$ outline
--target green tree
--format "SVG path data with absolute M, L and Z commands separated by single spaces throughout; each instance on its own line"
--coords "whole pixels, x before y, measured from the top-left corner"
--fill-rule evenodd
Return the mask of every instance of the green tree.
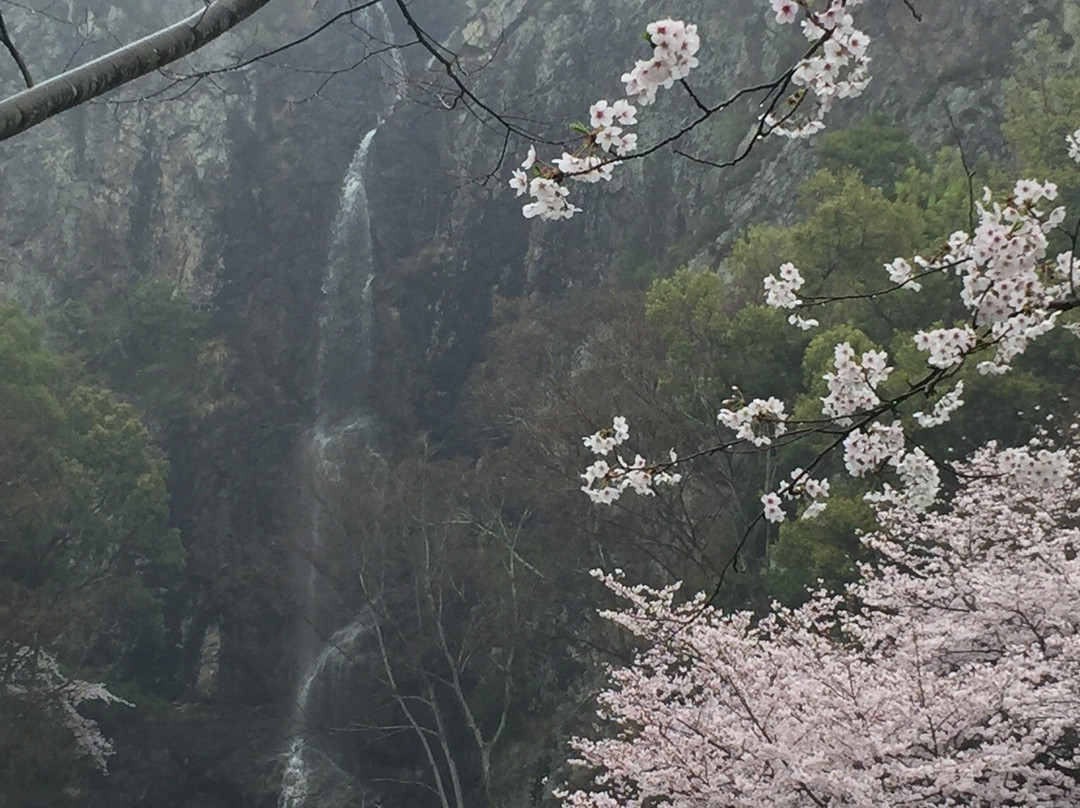
M 647 295 L 645 309 L 646 320 L 662 339 L 667 349 L 665 389 L 691 407 L 704 406 L 700 417 L 712 419 L 721 402 L 737 387 L 749 394 L 779 387 L 781 392 L 798 392 L 800 374 L 790 372 L 797 367 L 808 338 L 804 333 L 790 327 L 781 313 L 761 305 L 738 305 L 719 273 L 682 268 L 672 277 L 654 282 Z M 746 356 L 755 355 L 756 361 L 747 363 Z
M 0 653 L 0 694 L 12 685 L 17 655 L 40 650 L 58 660 L 66 675 L 135 683 L 141 673 L 132 663 L 138 652 L 160 641 L 161 621 L 160 589 L 184 557 L 177 531 L 170 526 L 165 461 L 134 409 L 104 388 L 88 385 L 78 362 L 44 348 L 42 326 L 11 305 L 0 307 L 0 477 Z M 13 794 L 19 783 L 58 782 L 54 761 L 72 756 L 71 734 L 56 733 L 49 706 L 28 704 L 0 729 L 0 759 L 18 762 L 0 766 L 0 793 Z
M 855 170 L 867 186 L 880 189 L 889 197 L 893 197 L 895 185 L 910 168 L 920 168 L 926 161 L 921 150 L 912 143 L 906 129 L 891 123 L 883 114 L 875 114 L 846 129 L 831 131 L 823 135 L 815 150 L 822 168 L 837 173 L 846 170 Z
M 889 199 L 881 189 L 865 185 L 858 172 L 850 169 L 837 173 L 823 169 L 811 177 L 800 190 L 800 220 L 791 226 L 758 226 L 750 228 L 745 237 L 737 241 L 724 265 L 743 304 L 761 300 L 763 278 L 776 272 L 782 260 L 791 261 L 814 279 L 812 286 L 803 290 L 806 295 L 848 296 L 869 294 L 890 285 L 882 266 L 897 256 L 915 253 L 923 247 L 926 224 L 919 208 L 911 201 Z M 884 305 L 872 299 L 853 299 L 831 310 L 839 321 L 866 323 L 867 333 L 876 339 L 886 339 L 892 331 L 918 322 L 919 312 L 913 307 L 897 306 L 895 298 Z
M 1005 119 L 1001 129 L 1013 152 L 1016 168 L 1028 175 L 1056 182 L 1064 195 L 1063 202 L 1072 209 L 1080 196 L 1080 174 L 1073 163 L 1065 158 L 1065 137 L 1080 125 L 1080 77 L 1077 73 L 1080 58 L 1073 42 L 1051 32 L 1049 25 L 1045 20 L 1036 26 L 1014 46 L 1013 61 L 1017 66 L 1013 75 L 1006 84 L 1005 101 Z
M 210 315 L 196 305 L 170 281 L 152 277 L 135 284 L 131 289 L 104 294 L 99 290 L 69 289 L 69 298 L 50 319 L 49 324 L 65 348 L 79 355 L 89 369 L 98 373 L 110 388 L 132 401 L 155 427 L 175 425 L 215 406 L 221 401 L 223 386 L 222 359 L 226 352 L 210 338 Z
M 807 600 L 809 588 L 819 584 L 835 590 L 858 577 L 858 562 L 867 560 L 866 550 L 859 539 L 860 532 L 872 530 L 876 525 L 872 508 L 859 496 L 839 496 L 833 495 L 825 512 L 812 520 L 799 520 L 785 523 L 781 527 L 778 540 L 771 546 L 763 578 L 771 596 L 787 605 L 797 605 Z
M 924 243 L 929 247 L 945 241 L 950 234 L 958 230 L 972 228 L 975 212 L 973 195 L 978 189 L 977 182 L 986 182 L 992 172 L 992 167 L 986 159 L 980 159 L 970 168 L 973 173 L 970 179 L 959 149 L 955 147 L 946 147 L 938 150 L 931 160 L 923 161 L 924 165 L 912 165 L 904 172 L 895 185 L 897 200 L 915 205 L 920 210 L 924 223 Z

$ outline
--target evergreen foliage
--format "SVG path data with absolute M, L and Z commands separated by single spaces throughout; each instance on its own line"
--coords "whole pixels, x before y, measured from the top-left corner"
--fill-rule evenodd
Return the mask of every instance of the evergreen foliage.
M 24 692 L 16 679 L 20 654 L 41 652 L 56 658 L 67 675 L 150 684 L 134 661 L 161 642 L 161 588 L 183 561 L 184 552 L 177 532 L 170 524 L 166 463 L 134 409 L 106 389 L 88 383 L 78 360 L 45 349 L 42 326 L 9 304 L 0 308 L 0 476 L 6 482 L 0 489 L 0 689 L 9 697 Z M 15 699 L 21 705 L 0 728 L 0 792 L 16 793 L 29 781 L 65 785 L 65 777 L 57 775 L 56 760 L 73 757 L 72 733 L 57 731 L 49 704 Z M 80 769 L 69 765 L 61 769 L 77 778 Z

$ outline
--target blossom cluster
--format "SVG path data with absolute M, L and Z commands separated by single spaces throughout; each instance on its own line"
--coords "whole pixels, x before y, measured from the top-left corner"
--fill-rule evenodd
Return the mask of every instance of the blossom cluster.
M 866 429 L 858 428 L 851 431 L 845 438 L 843 443 L 845 468 L 851 477 L 860 477 L 876 471 L 885 463 L 895 461 L 904 451 L 904 432 L 899 422 L 895 421 L 888 425 L 876 422 L 869 425 Z
M 528 193 L 533 201 L 523 206 L 523 215 L 527 218 L 539 217 L 548 220 L 568 219 L 581 210 L 568 201 L 569 189 L 552 176 L 541 174 L 530 179 L 526 173 L 536 165 L 536 151 L 531 146 L 528 154 L 520 169 L 515 170 L 509 185 L 516 190 L 518 196 Z
M 677 484 L 681 479 L 681 475 L 670 470 L 678 463 L 678 455 L 671 449 L 667 462 L 650 464 L 639 453 L 629 464 L 619 455 L 610 463 L 604 459 L 597 459 L 580 475 L 584 482 L 580 489 L 596 504 L 611 504 L 618 500 L 625 490 L 631 489 L 637 494 L 647 496 L 655 494 L 654 486 Z M 629 428 L 625 417 L 615 416 L 611 429 L 603 429 L 583 439 L 584 445 L 601 458 L 606 457 L 629 438 Z
M 582 210 L 568 201 L 569 189 L 562 183 L 566 180 L 589 183 L 610 180 L 616 162 L 637 150 L 637 134 L 627 130 L 637 122 L 637 108 L 624 98 L 612 102 L 602 99 L 591 105 L 589 128 L 583 128 L 585 140 L 579 153 L 565 152 L 548 165 L 538 163 L 535 148 L 530 147 L 526 160 L 514 172 L 509 184 L 521 196 L 528 194 L 533 200 L 523 206 L 522 213 L 527 218 L 537 217 L 543 220 L 568 219 Z M 647 36 L 653 47 L 652 59 L 638 61 L 632 70 L 622 76 L 626 94 L 643 107 L 652 104 L 660 87 L 669 88 L 677 81 L 684 79 L 698 63 L 696 55 L 701 45 L 695 25 L 672 19 L 662 19 L 647 25 Z
M 1078 129 L 1066 137 L 1066 141 L 1068 148 L 1068 154 L 1069 158 L 1077 162 L 1080 162 L 1080 129 Z
M 892 282 L 902 288 L 912 291 L 921 291 L 922 287 L 918 281 L 913 280 L 914 270 L 911 264 L 905 258 L 899 257 L 888 264 L 885 264 L 885 268 Z M 914 262 L 924 269 L 927 267 L 927 261 L 917 256 Z
M 776 308 L 793 309 L 802 304 L 802 300 L 796 294 L 801 288 L 805 282 L 800 272 L 791 262 L 781 265 L 778 276 L 768 275 L 764 280 L 767 304 Z M 788 319 L 789 323 L 805 330 L 815 327 L 820 324 L 817 320 L 810 318 L 804 318 L 797 313 L 792 313 Z
M 901 449 L 888 458 L 888 463 L 895 471 L 901 483 L 901 488 L 897 489 L 885 482 L 880 491 L 874 491 L 864 495 L 867 501 L 904 507 L 920 512 L 925 511 L 937 502 L 941 485 L 939 467 L 921 448 L 917 447 L 909 451 Z
M 1063 222 L 1065 211 L 1059 207 L 1045 215 L 1035 206 L 1043 200 L 1053 201 L 1058 189 L 1051 183 L 1041 184 L 1032 180 L 1021 180 L 1016 184 L 1011 198 L 998 203 L 988 189 L 979 207 L 979 224 L 973 234 L 958 232 L 950 236 L 948 248 L 938 265 L 952 268 L 961 281 L 960 299 L 996 350 L 994 356 L 978 365 L 979 372 L 1000 375 L 1008 370 L 1013 359 L 1024 352 L 1030 341 L 1052 329 L 1058 316 L 1046 308 L 1052 301 L 1072 293 L 1071 261 L 1057 261 L 1054 265 L 1067 270 L 1071 277 L 1045 280 L 1042 271 L 1048 248 L 1047 234 Z
M 637 109 L 623 98 L 610 104 L 605 100 L 598 101 L 590 107 L 590 124 L 593 128 L 593 136 L 597 145 L 606 152 L 614 152 L 619 156 L 625 156 L 636 149 L 637 137 L 636 133 L 627 133 L 624 128 L 637 123 Z
M 768 493 L 761 497 L 764 518 L 769 522 L 778 523 L 786 520 L 786 512 L 783 507 L 785 501 L 805 500 L 807 503 L 801 514 L 801 519 L 812 519 L 824 511 L 830 492 L 830 483 L 828 479 L 818 479 L 810 477 L 808 472 L 796 467 L 790 473 L 790 480 L 782 481 L 777 491 Z
M 920 351 L 928 354 L 927 362 L 930 366 L 941 369 L 949 369 L 961 364 L 977 343 L 977 336 L 972 328 L 965 326 L 958 328 L 943 328 L 917 332 L 914 337 L 915 346 Z
M 907 448 L 904 430 L 900 421 L 895 420 L 889 424 L 874 422 L 863 428 L 857 428 L 848 433 L 843 442 L 843 461 L 846 472 L 852 477 L 857 478 L 891 469 L 897 476 L 901 487 L 895 488 L 886 481 L 880 489 L 864 495 L 868 501 L 913 507 L 919 510 L 928 508 L 936 502 L 940 489 L 940 473 L 936 463 L 919 447 Z M 954 391 L 941 399 L 928 419 L 939 418 L 941 423 L 948 419 L 948 414 L 959 406 L 959 392 Z
M 895 805 L 1076 805 L 1080 799 L 1075 740 L 1080 712 L 1080 633 L 1074 595 L 1080 588 L 1076 494 L 1080 483 L 1075 452 L 1060 455 L 1061 473 L 1039 488 L 1024 487 L 998 473 L 1003 457 L 990 446 L 959 469 L 967 481 L 942 513 L 926 513 L 906 504 L 878 511 L 880 530 L 860 539 L 882 561 L 840 595 L 817 592 L 799 609 L 779 609 L 760 621 L 750 612 L 723 612 L 708 605 L 704 595 L 679 600 L 676 585 L 654 590 L 604 575 L 604 581 L 627 605 L 604 615 L 640 638 L 644 646 L 631 665 L 611 672 L 609 687 L 600 696 L 599 717 L 612 728 L 599 739 L 576 737 L 577 762 L 592 775 L 577 790 L 557 792 L 567 808 L 641 808 L 660 803 L 676 808 L 737 804 L 748 808 Z
M 1016 485 L 1032 490 L 1048 491 L 1058 489 L 1064 486 L 1070 470 L 1071 457 L 1064 449 L 1055 451 L 1044 448 L 1014 449 L 1001 450 L 997 455 L 998 472 L 1008 478 Z
M 603 429 L 592 435 L 583 438 L 583 444 L 595 454 L 605 456 L 611 451 L 626 441 L 629 437 L 629 429 L 626 417 L 616 416 L 610 429 Z
M 766 304 L 773 307 L 791 309 L 803 303 L 796 293 L 801 289 L 805 282 L 800 272 L 791 262 L 782 264 L 778 272 L 779 277 L 770 274 L 763 280 L 766 293 Z
M 815 11 L 809 0 L 771 0 L 777 23 L 795 23 L 799 7 L 806 12 L 801 24 L 804 37 L 815 44 L 810 54 L 799 61 L 792 72 L 791 81 L 798 89 L 787 99 L 787 109 L 767 114 L 765 122 L 771 132 L 793 138 L 811 135 L 824 128 L 823 119 L 837 99 L 855 97 L 861 94 L 869 82 L 868 36 L 854 27 L 854 19 L 850 11 L 861 4 L 863 0 L 829 0 L 823 10 Z
M 913 414 L 920 426 L 926 428 L 938 426 L 950 420 L 951 414 L 965 404 L 962 398 L 964 387 L 963 381 L 959 379 L 954 386 L 935 403 L 929 412 L 920 411 Z
M 736 438 L 751 442 L 757 447 L 770 445 L 772 440 L 785 434 L 787 417 L 784 403 L 775 397 L 764 399 L 755 399 L 737 410 L 721 409 L 718 414 L 718 420 L 725 426 L 736 431 Z
M 696 55 L 701 45 L 696 26 L 672 19 L 664 19 L 648 25 L 646 30 L 650 41 L 654 46 L 652 59 L 638 61 L 633 69 L 621 77 L 627 96 L 633 98 L 644 107 L 654 103 L 659 88 L 670 88 L 674 83 L 687 77 L 690 71 L 699 64 Z
M 841 425 L 848 423 L 848 416 L 870 410 L 882 403 L 875 389 L 887 379 L 893 368 L 887 365 L 888 357 L 884 351 L 866 351 L 858 360 L 849 342 L 843 342 L 834 347 L 834 372 L 826 373 L 823 377 L 828 386 L 828 395 L 822 398 L 822 411 L 825 416 L 837 419 Z

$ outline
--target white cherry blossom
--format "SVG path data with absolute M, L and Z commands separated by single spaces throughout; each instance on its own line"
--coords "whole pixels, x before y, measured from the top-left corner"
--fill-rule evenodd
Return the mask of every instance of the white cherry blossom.
M 789 261 L 781 266 L 778 273 L 779 277 L 770 274 L 764 280 L 764 285 L 766 292 L 766 304 L 773 307 L 791 309 L 802 303 L 795 293 L 805 284 L 799 270 Z
M 949 420 L 952 414 L 964 404 L 962 397 L 964 387 L 963 380 L 956 382 L 955 386 L 935 402 L 930 412 L 917 412 L 913 415 L 921 427 L 927 428 L 941 425 Z
M 890 280 L 895 284 L 911 291 L 921 291 L 922 287 L 920 283 L 912 279 L 914 272 L 910 263 L 902 257 L 899 257 L 890 263 L 884 266 L 889 275 Z
M 618 455 L 612 464 L 602 459 L 595 460 L 580 476 L 584 483 L 580 488 L 595 504 L 613 504 L 628 487 L 639 495 L 648 496 L 655 494 L 654 485 L 676 485 L 681 479 L 681 475 L 670 470 L 679 461 L 675 450 L 670 450 L 668 462 L 650 464 L 639 453 L 630 464 Z M 583 438 L 583 444 L 596 455 L 607 456 L 629 439 L 630 432 L 627 420 L 624 416 L 615 416 L 611 428 L 606 428 Z
M 771 444 L 774 439 L 783 435 L 786 431 L 786 422 L 785 404 L 774 396 L 767 399 L 756 399 L 737 410 L 721 409 L 718 414 L 718 420 L 726 427 L 735 430 L 737 438 L 750 442 L 757 446 L 765 446 Z
M 772 8 L 776 15 L 776 21 L 781 24 L 793 23 L 795 21 L 799 7 L 797 3 L 792 0 L 772 0 Z
M 1066 137 L 1066 141 L 1068 148 L 1068 154 L 1069 158 L 1077 162 L 1080 162 L 1080 129 L 1078 129 Z
M 882 402 L 875 388 L 887 379 L 893 368 L 887 365 L 888 357 L 884 351 L 867 351 L 857 360 L 850 343 L 844 342 L 834 348 L 834 371 L 823 375 L 828 387 L 828 395 L 822 398 L 822 412 L 826 417 L 838 419 L 840 424 L 846 424 L 848 416 L 871 410 Z

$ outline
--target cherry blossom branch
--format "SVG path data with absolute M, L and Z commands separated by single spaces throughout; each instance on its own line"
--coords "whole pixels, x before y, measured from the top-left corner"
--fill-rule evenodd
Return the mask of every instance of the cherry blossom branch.
M 949 269 L 954 269 L 958 264 L 945 264 L 907 275 L 903 280 L 871 292 L 815 296 L 817 295 L 805 295 L 798 308 L 805 309 L 832 304 L 838 302 L 856 300 L 872 300 L 902 290 L 914 290 L 913 283 L 928 277 L 947 273 Z
M 799 11 L 804 12 L 803 35 L 813 43 L 796 65 L 772 81 L 741 91 L 728 100 L 710 108 L 685 81 L 690 71 L 698 65 L 696 54 L 701 44 L 696 27 L 674 19 L 659 20 L 647 26 L 647 40 L 654 46 L 652 59 L 638 61 L 633 69 L 622 76 L 627 95 L 643 107 L 655 102 L 658 89 L 672 87 L 677 81 L 700 111 L 693 121 L 644 150 L 638 150 L 637 135 L 624 130 L 636 122 L 637 107 L 621 100 L 612 105 L 603 99 L 590 107 L 590 126 L 573 126 L 584 138 L 576 153 L 566 152 L 549 163 L 538 161 L 535 148 L 530 147 L 528 156 L 509 183 L 519 196 L 528 194 L 533 200 L 522 207 L 524 217 L 546 220 L 568 219 L 581 210 L 568 200 L 569 192 L 564 180 L 592 183 L 611 179 L 615 165 L 646 156 L 677 141 L 742 96 L 763 90 L 765 107 L 748 142 L 733 159 L 721 164 L 675 150 L 679 156 L 721 169 L 735 165 L 749 156 L 755 143 L 771 133 L 800 138 L 822 129 L 821 119 L 836 98 L 860 95 L 867 82 L 865 52 L 870 39 L 854 28 L 847 10 L 860 4 L 862 0 L 834 0 L 823 12 L 814 11 L 806 0 L 772 0 L 778 23 L 794 23 Z M 798 88 L 787 97 L 788 110 L 777 116 L 777 108 L 792 84 Z M 812 99 L 811 112 L 797 125 L 793 123 Z M 620 113 L 611 112 L 621 105 Z

